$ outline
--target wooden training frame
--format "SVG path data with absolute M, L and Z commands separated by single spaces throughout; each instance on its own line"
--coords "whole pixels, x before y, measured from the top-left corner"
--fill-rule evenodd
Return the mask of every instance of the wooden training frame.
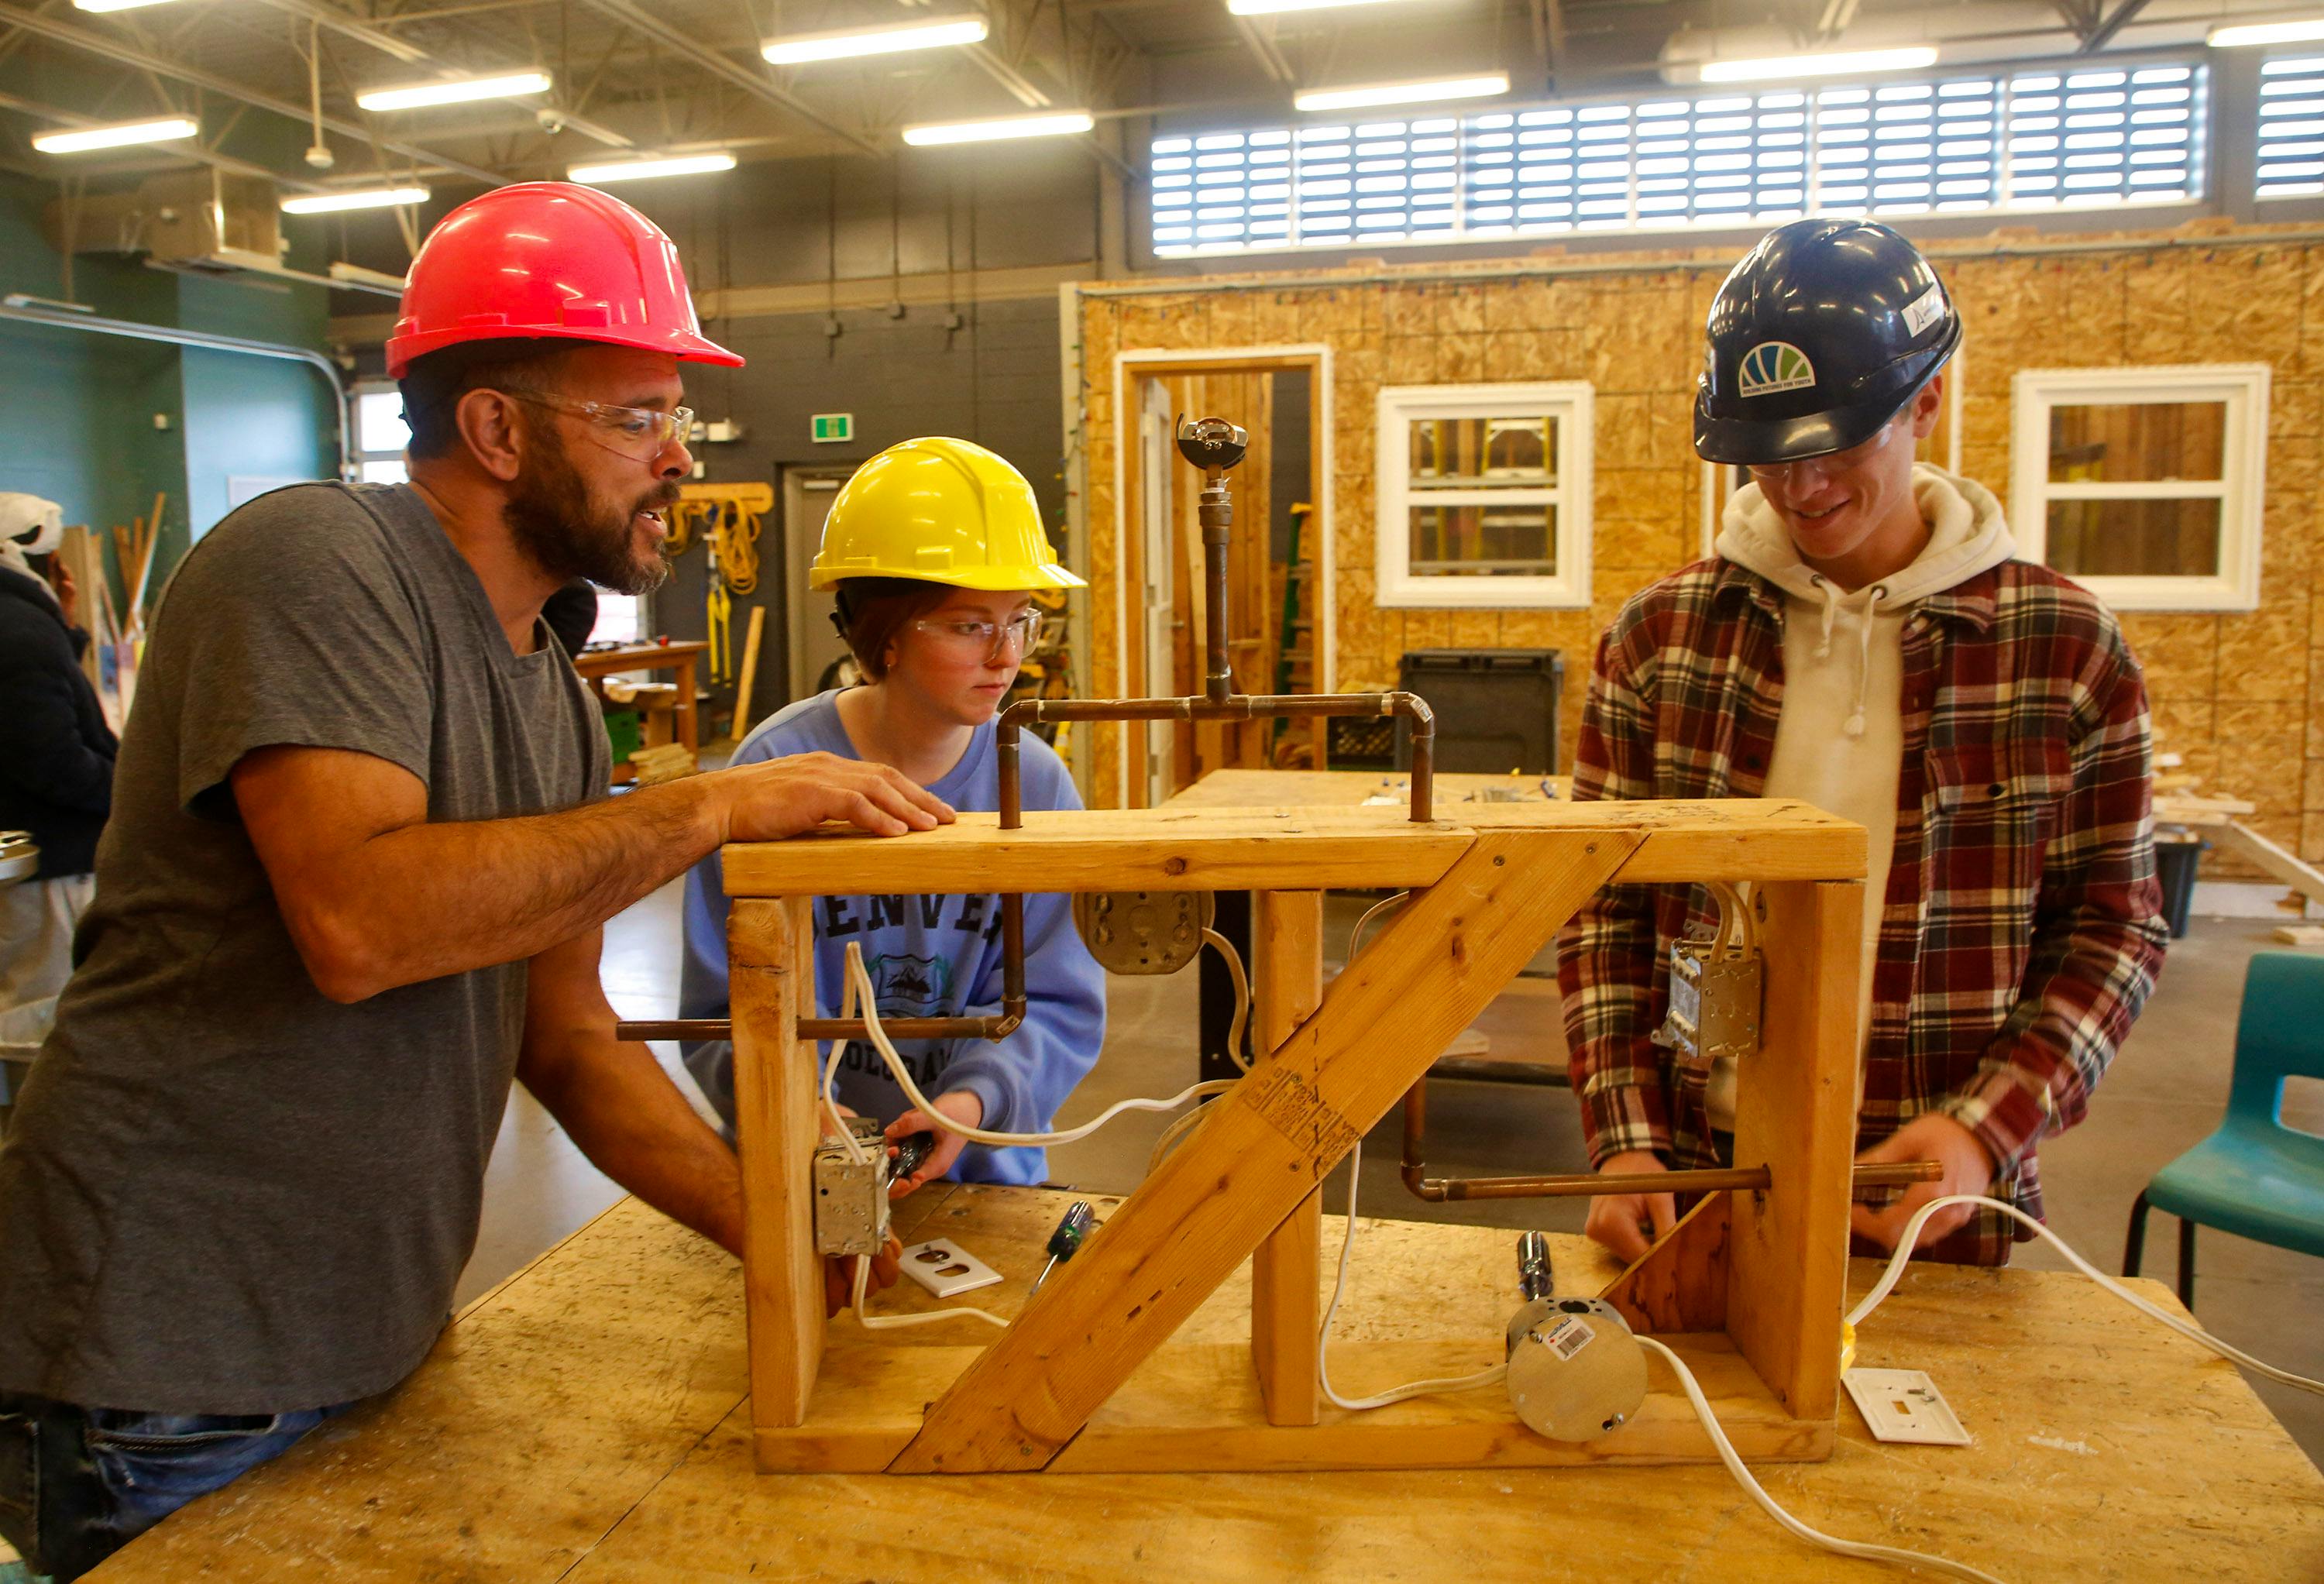
M 936 832 L 886 840 L 835 832 L 725 849 L 740 1140 L 745 1193 L 749 1348 L 757 1464 L 765 1472 L 1130 1471 L 1572 1465 L 1711 1460 L 1710 1442 L 1664 1368 L 1633 1422 L 1596 1442 L 1554 1443 L 1525 1429 L 1498 1386 L 1354 1414 L 1320 1405 L 1314 1373 L 1320 1248 L 1317 1184 L 1583 902 L 1605 884 L 1752 880 L 1767 909 L 1764 1051 L 1739 1070 L 1735 1165 L 1766 1166 L 1767 1188 L 1708 1197 L 1604 1295 L 1689 1359 L 1742 1456 L 1804 1461 L 1828 1457 L 1834 1437 L 1854 1128 L 1857 966 L 1866 843 L 1862 829 L 1795 802 L 1462 805 L 1458 818 L 1416 825 L 1397 807 L 1029 812 L 1019 831 L 973 813 Z M 1253 889 L 1259 1063 L 988 1347 L 886 1346 L 843 1315 L 828 1351 L 810 1209 L 810 1157 L 818 1136 L 815 1045 L 797 1038 L 797 1019 L 813 1014 L 809 898 L 825 895 L 1169 889 Z M 1499 1361 L 1499 1335 L 1334 1347 L 1334 1373 L 1364 1383 L 1466 1373 Z M 1326 888 L 1410 888 L 1414 897 L 1328 990 L 1321 985 L 1321 900 Z M 1255 1260 L 1250 1347 L 1173 1345 L 1173 1331 L 1246 1259 Z

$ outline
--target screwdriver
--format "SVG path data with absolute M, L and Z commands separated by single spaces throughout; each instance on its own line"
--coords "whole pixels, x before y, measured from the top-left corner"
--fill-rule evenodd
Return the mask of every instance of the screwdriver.
M 1050 1258 L 1029 1290 L 1036 1294 L 1056 1264 L 1070 1259 L 1079 1249 L 1092 1228 L 1093 1210 L 1088 1202 L 1076 1200 L 1069 1206 L 1046 1246 Z

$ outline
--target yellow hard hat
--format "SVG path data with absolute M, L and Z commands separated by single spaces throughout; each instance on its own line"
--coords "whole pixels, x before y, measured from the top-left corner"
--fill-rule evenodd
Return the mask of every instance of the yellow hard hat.
M 952 437 L 922 437 L 891 446 L 863 465 L 846 483 L 830 508 L 808 587 L 822 591 L 849 578 L 899 577 L 991 592 L 1083 587 L 1086 582 L 1060 565 L 1042 526 L 1038 503 L 1028 482 L 1008 461 L 984 447 Z

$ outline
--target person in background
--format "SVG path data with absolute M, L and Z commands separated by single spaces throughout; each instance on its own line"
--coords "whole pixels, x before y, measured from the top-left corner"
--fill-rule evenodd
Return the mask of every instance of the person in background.
M 1056 560 L 1028 483 L 998 455 L 960 439 L 921 438 L 893 446 L 860 468 L 833 502 L 809 586 L 836 591 L 833 620 L 868 680 L 792 704 L 752 732 L 734 754 L 734 765 L 810 751 L 888 764 L 958 810 L 999 807 L 994 718 L 1041 626 L 1032 591 L 1084 585 Z M 1043 1132 L 1099 1054 L 1105 1022 L 1102 973 L 1074 926 L 1068 896 L 1028 897 L 1026 907 L 1027 1018 L 1005 1041 L 897 1041 L 898 1049 L 936 1110 L 961 1125 L 1003 1132 Z M 984 1016 L 999 1011 L 1001 970 L 1000 898 L 973 895 L 823 898 L 815 910 L 816 997 L 827 1016 L 842 1005 L 846 945 L 860 943 L 882 1017 Z M 970 1145 L 912 1106 L 873 1046 L 856 1041 L 843 1054 L 835 1086 L 843 1107 L 883 1121 L 891 1144 L 917 1131 L 941 1134 L 902 1192 L 937 1177 L 1029 1184 L 1047 1176 L 1044 1150 Z M 681 1017 L 727 1018 L 726 898 L 715 852 L 696 866 L 687 881 Z M 1047 743 L 1028 732 L 1020 739 L 1024 807 L 1077 810 L 1082 803 L 1061 761 Z M 734 1114 L 732 1045 L 723 1040 L 689 1047 L 687 1067 L 731 1129 Z
M 598 612 L 598 598 L 595 585 L 584 576 L 568 580 L 549 596 L 542 608 L 541 619 L 557 639 L 569 658 L 580 657 L 595 628 Z
M 1894 1249 L 1914 1211 L 1938 1196 L 1983 1193 L 2039 1217 L 2038 1141 L 2075 1124 L 2153 986 L 2166 944 L 2152 842 L 2149 723 L 2142 675 L 2112 615 L 2082 587 L 2018 559 L 1997 499 L 1980 484 L 1914 462 L 1915 443 L 1933 431 L 1961 321 L 1936 272 L 1905 237 L 1877 223 L 1809 218 L 1771 231 L 1730 273 L 1711 306 L 1693 432 L 1704 460 L 1748 466 L 1752 479 L 1728 501 L 1715 555 L 1633 595 L 1599 644 L 1572 787 L 1575 798 L 1795 797 L 1864 825 L 1869 836 L 1859 973 L 1858 1159 L 1939 1162 L 1941 1177 L 1852 1212 L 1862 1253 Z M 1601 890 L 1560 933 L 1558 957 L 1573 1082 L 1593 1164 L 1611 1174 L 1727 1165 L 1734 1130 L 1735 1064 L 1682 1064 L 1659 1043 L 1670 942 L 1717 920 L 1701 888 L 1618 886 Z M 1921 1235 L 1935 1258 L 2006 1262 L 2015 1224 L 1994 1211 L 1959 1204 L 1935 1212 Z M 1593 1198 L 1586 1229 L 1619 1257 L 1633 1259 L 1676 1219 L 1670 1193 Z
M 73 935 L 94 894 L 95 849 L 109 812 L 116 741 L 79 660 L 91 640 L 78 622 L 79 592 L 60 563 L 51 562 L 51 578 L 34 570 L 30 557 L 51 557 L 63 538 L 62 511 L 57 503 L 21 493 L 0 493 L 0 718 L 7 746 L 0 755 L 0 830 L 28 832 L 40 852 L 34 874 L 14 884 L 0 883 L 0 1121 L 5 1119 L 13 1094 L 53 1022 L 56 1001 L 71 973 Z

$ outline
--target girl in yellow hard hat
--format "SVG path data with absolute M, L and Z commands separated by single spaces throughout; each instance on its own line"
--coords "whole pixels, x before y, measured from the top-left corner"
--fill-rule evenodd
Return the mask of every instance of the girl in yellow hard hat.
M 960 810 L 999 807 L 993 721 L 1043 621 L 1033 594 L 1084 585 L 1056 560 L 1028 482 L 1001 456 L 967 441 L 935 437 L 908 440 L 880 453 L 850 479 L 831 507 L 808 585 L 835 594 L 834 619 L 866 680 L 792 704 L 753 730 L 734 754 L 735 764 L 816 751 L 890 765 Z M 1027 1019 L 1006 1041 L 896 1041 L 932 1107 L 965 1126 L 1013 1133 L 1050 1131 L 1058 1108 L 1095 1061 L 1104 1033 L 1103 976 L 1074 926 L 1067 895 L 1026 898 Z M 979 1016 L 998 1012 L 1001 992 L 1001 906 L 993 895 L 822 898 L 815 916 L 817 1002 L 829 1012 L 842 1005 L 846 946 L 860 942 L 882 1017 Z M 891 1141 L 925 1130 L 939 1137 L 909 1185 L 939 1177 L 1033 1184 L 1048 1176 L 1044 1150 L 967 1145 L 911 1106 L 876 1051 L 858 1042 L 842 1054 L 835 1091 L 844 1108 L 882 1120 Z M 687 878 L 681 1016 L 728 1016 L 724 879 L 715 852 Z M 1056 752 L 1031 732 L 1020 738 L 1023 802 L 1027 809 L 1079 809 L 1080 797 Z M 687 1065 L 730 1128 L 734 1115 L 731 1046 L 716 1042 L 688 1047 Z

